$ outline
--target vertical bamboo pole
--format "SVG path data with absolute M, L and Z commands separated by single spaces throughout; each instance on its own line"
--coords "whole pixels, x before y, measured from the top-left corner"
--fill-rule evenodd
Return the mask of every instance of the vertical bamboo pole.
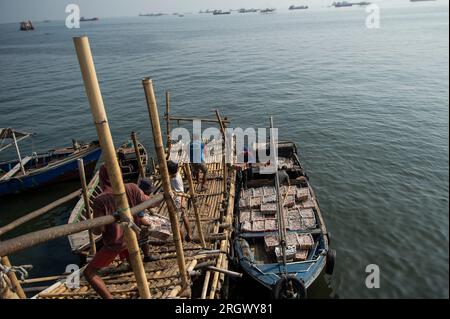
M 166 132 L 167 146 L 169 153 L 170 151 L 171 145 L 170 126 L 170 92 L 168 91 L 166 91 L 166 115 L 165 113 L 166 121 Z
M 120 168 L 117 159 L 115 150 L 105 110 L 92 56 L 88 38 L 84 36 L 82 37 L 74 37 L 74 42 L 85 87 L 90 106 L 101 147 L 103 152 L 108 173 L 111 183 L 117 209 L 120 213 L 121 217 L 132 219 Z M 124 237 L 128 252 L 131 264 L 135 277 L 140 297 L 148 300 L 151 296 L 139 248 L 136 234 L 129 228 L 124 228 Z
M 19 297 L 21 299 L 25 299 L 27 298 L 21 286 L 19 281 L 16 276 L 14 272 L 10 271 L 7 275 L 11 282 L 16 293 Z M 4 266 L 9 267 L 11 267 L 11 264 L 8 257 L 7 256 L 3 256 L 2 258 L 1 256 L 1 262 Z
M 142 179 L 146 178 L 145 177 L 145 169 L 142 162 L 141 155 L 139 150 L 138 143 L 136 136 L 136 133 L 133 131 L 131 134 L 131 136 L 133 143 L 136 157 L 138 165 L 139 173 Z
M 13 142 L 14 142 L 15 147 L 19 162 L 20 167 L 23 175 L 26 175 L 26 172 L 22 162 L 22 158 L 20 153 L 20 149 L 19 149 L 16 137 L 14 131 L 12 131 Z
M 184 166 L 185 174 L 188 180 L 190 196 L 191 196 L 196 222 L 196 227 L 198 230 L 198 234 L 203 248 L 206 248 L 206 243 L 204 238 L 203 231 L 198 208 L 197 198 L 195 193 L 193 180 L 192 177 L 189 163 L 185 163 Z
M 174 243 L 176 248 L 177 258 L 183 289 L 187 289 L 189 284 L 187 274 L 183 246 L 181 239 L 176 206 L 173 197 L 171 186 L 164 149 L 158 112 L 156 100 L 151 79 L 145 77 L 142 81 L 145 93 L 155 144 L 155 148 L 158 158 L 160 174 L 164 191 L 164 196 L 169 213 L 173 236 Z
M 88 191 L 85 174 L 84 166 L 84 162 L 82 158 L 78 158 L 78 167 L 80 178 L 81 185 L 82 189 L 83 198 L 85 206 L 86 216 L 88 219 L 92 219 L 93 215 L 89 200 Z M 92 230 L 89 230 L 90 252 L 91 255 L 95 255 L 96 251 L 95 239 Z
M 223 175 L 223 191 L 225 195 L 227 191 L 227 180 L 228 176 L 227 172 L 226 153 L 226 139 L 224 123 L 223 122 L 220 115 L 219 110 L 216 109 L 215 112 L 220 125 L 221 132 L 223 137 L 222 154 Z

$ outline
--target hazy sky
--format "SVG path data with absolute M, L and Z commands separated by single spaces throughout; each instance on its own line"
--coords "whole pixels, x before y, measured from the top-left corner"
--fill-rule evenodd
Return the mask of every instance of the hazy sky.
M 311 9 L 316 8 L 323 8 L 330 4 L 336 0 L 0 0 L 0 23 L 22 21 L 20 20 L 29 19 L 37 21 L 46 19 L 55 20 L 64 20 L 66 16 L 65 9 L 67 4 L 74 3 L 80 6 L 82 16 L 90 17 L 94 16 L 105 17 L 135 16 L 141 12 L 163 12 L 167 13 L 180 12 L 193 12 L 197 13 L 199 10 L 212 9 L 235 9 L 243 7 L 253 7 L 258 8 L 275 7 L 281 10 L 286 10 L 290 5 L 294 4 L 298 5 L 303 4 L 309 5 Z M 384 5 L 389 5 L 393 3 L 402 4 L 408 4 L 410 0 L 371 0 L 374 2 L 378 2 Z M 438 0 L 438 2 L 448 4 L 448 0 Z M 346 0 L 350 2 L 355 2 L 361 0 Z

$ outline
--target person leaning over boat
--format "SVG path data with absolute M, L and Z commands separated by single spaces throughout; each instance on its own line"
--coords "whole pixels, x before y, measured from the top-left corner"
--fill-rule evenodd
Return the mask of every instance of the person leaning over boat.
M 124 231 L 118 223 L 112 224 L 93 229 L 93 232 L 96 236 L 102 234 L 103 242 L 103 247 L 96 253 L 94 257 L 84 270 L 84 275 L 86 279 L 97 293 L 103 298 L 112 300 L 112 296 L 102 279 L 97 274 L 99 269 L 109 266 L 118 255 L 123 260 L 128 258 L 128 252 L 124 240 Z M 99 174 L 100 185 L 103 191 L 100 195 L 95 198 L 93 204 L 93 212 L 94 218 L 107 215 L 112 215 L 117 209 L 114 198 L 114 196 L 105 165 L 101 166 Z M 131 208 L 149 199 L 137 185 L 131 184 L 125 184 L 126 195 Z M 148 221 L 144 217 L 134 216 L 133 219 L 137 226 L 145 225 L 150 226 Z M 144 257 L 144 261 L 149 259 L 148 245 L 143 246 Z M 159 202 L 153 206 L 159 206 Z
M 278 176 L 279 184 L 280 186 L 287 185 L 285 186 L 290 186 L 290 179 L 288 173 L 286 172 L 287 168 L 287 166 L 283 166 L 281 170 L 278 171 Z M 275 180 L 276 176 L 274 173 L 273 183 L 275 184 Z
M 190 228 L 189 221 L 185 212 L 185 197 L 180 195 L 184 193 L 184 186 L 182 178 L 179 172 L 179 168 L 178 164 L 172 161 L 167 162 L 168 167 L 168 171 L 170 176 L 172 189 L 175 194 L 174 200 L 177 208 L 181 215 L 183 222 L 186 232 L 185 240 L 189 242 L 192 240 L 191 232 Z
M 207 180 L 207 175 L 208 169 L 205 160 L 206 145 L 200 140 L 199 135 L 194 135 L 193 140 L 190 145 L 190 158 L 192 165 L 192 174 L 196 179 L 198 184 L 200 181 L 200 172 L 204 173 L 203 174 L 201 186 L 201 191 L 207 190 L 206 184 Z

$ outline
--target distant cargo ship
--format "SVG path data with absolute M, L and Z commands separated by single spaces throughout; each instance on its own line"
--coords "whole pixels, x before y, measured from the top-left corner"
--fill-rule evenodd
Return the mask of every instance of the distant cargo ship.
M 308 9 L 308 6 L 303 5 L 297 6 L 291 5 L 289 8 L 289 10 L 297 10 Z
M 266 14 L 271 13 L 273 13 L 277 10 L 274 8 L 268 8 L 260 10 L 260 13 Z
M 240 13 L 253 13 L 258 12 L 258 9 L 253 9 L 255 8 L 248 9 L 242 8 L 237 11 Z
M 220 15 L 231 14 L 231 10 L 227 11 L 218 10 L 214 10 L 213 13 L 213 15 Z
M 29 19 L 28 21 L 24 21 L 20 22 L 20 30 L 23 31 L 27 31 L 34 30 L 34 27 L 31 21 Z
M 90 18 L 81 17 L 80 20 L 80 22 L 94 21 L 98 21 L 99 19 L 98 17 Z
M 337 8 L 342 7 L 349 7 L 353 6 L 353 4 L 345 1 L 341 2 L 333 2 L 332 5 L 333 6 Z

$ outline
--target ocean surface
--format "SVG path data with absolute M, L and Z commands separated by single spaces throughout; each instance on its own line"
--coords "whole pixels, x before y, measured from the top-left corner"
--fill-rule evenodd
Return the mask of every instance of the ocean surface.
M 230 119 L 233 127 L 267 127 L 269 116 L 273 116 L 281 138 L 297 142 L 302 160 L 318 196 L 327 226 L 332 234 L 332 247 L 338 252 L 334 276 L 322 278 L 309 295 L 319 298 L 449 298 L 449 16 L 448 5 L 406 6 L 402 8 L 381 8 L 381 29 L 367 29 L 365 25 L 366 13 L 363 8 L 312 10 L 266 15 L 257 14 L 220 16 L 200 15 L 118 18 L 82 23 L 79 30 L 66 29 L 63 21 L 36 24 L 35 32 L 18 32 L 18 24 L 0 24 L 0 127 L 9 127 L 37 133 L 31 141 L 21 143 L 23 153 L 70 145 L 72 138 L 86 141 L 97 139 L 71 37 L 85 34 L 89 37 L 114 140 L 118 144 L 128 139 L 134 129 L 150 152 L 154 152 L 141 78 L 152 76 L 162 115 L 165 89 L 171 91 L 171 110 L 178 115 L 213 117 L 215 107 Z M 78 258 L 71 255 L 67 238 L 62 238 L 10 256 L 13 264 L 34 264 L 31 277 L 63 273 L 67 264 L 77 263 Z M 71 191 L 79 185 L 75 182 L 56 186 L 38 193 L 0 200 L 0 226 Z M 11 233 L 6 238 L 34 230 L 65 223 L 74 204 L 69 203 Z M 380 267 L 380 288 L 366 288 L 366 267 L 371 263 Z M 1 158 L 14 158 L 12 149 Z

